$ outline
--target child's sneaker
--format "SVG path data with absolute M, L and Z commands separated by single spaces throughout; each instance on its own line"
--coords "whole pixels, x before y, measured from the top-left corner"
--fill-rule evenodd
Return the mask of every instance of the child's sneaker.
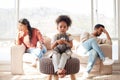
M 106 57 L 104 61 L 103 62 L 104 65 L 111 65 L 115 62 L 113 60 L 107 57 Z

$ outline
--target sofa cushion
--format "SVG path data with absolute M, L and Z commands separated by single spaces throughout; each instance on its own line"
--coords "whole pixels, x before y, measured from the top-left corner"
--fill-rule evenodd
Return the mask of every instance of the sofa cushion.
M 105 56 L 111 58 L 112 60 L 112 54 L 111 56 L 112 50 L 112 45 L 106 44 L 103 44 L 99 45 Z
M 23 62 L 32 63 L 35 59 L 32 54 L 28 53 L 24 53 L 23 56 Z
M 51 48 L 51 39 L 49 37 L 45 36 L 42 38 L 44 38 L 44 42 L 47 49 L 50 50 Z

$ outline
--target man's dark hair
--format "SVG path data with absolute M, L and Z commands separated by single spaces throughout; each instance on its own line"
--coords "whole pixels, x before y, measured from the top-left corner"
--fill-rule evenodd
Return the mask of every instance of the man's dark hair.
M 105 28 L 104 25 L 100 24 L 96 24 L 94 28 L 95 29 L 97 29 L 101 27 Z
M 66 22 L 66 23 L 68 27 L 71 26 L 72 22 L 69 16 L 65 15 L 60 15 L 56 20 L 57 25 L 58 24 L 62 21 Z

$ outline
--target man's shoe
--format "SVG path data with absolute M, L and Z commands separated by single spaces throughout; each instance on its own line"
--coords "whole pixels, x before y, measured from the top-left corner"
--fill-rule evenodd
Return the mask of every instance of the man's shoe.
M 106 57 L 104 61 L 103 62 L 104 65 L 111 65 L 115 62 L 113 60 L 107 57 Z

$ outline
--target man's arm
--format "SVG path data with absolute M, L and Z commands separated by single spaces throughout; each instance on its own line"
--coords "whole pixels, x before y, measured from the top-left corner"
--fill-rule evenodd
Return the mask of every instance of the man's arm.
M 103 32 L 106 34 L 107 40 L 111 40 L 111 38 L 109 34 L 106 29 L 103 28 Z
M 105 28 L 103 28 L 103 32 L 106 34 L 106 38 L 107 38 L 105 42 L 105 43 L 110 44 L 112 45 L 112 41 L 110 36 L 108 32 Z

